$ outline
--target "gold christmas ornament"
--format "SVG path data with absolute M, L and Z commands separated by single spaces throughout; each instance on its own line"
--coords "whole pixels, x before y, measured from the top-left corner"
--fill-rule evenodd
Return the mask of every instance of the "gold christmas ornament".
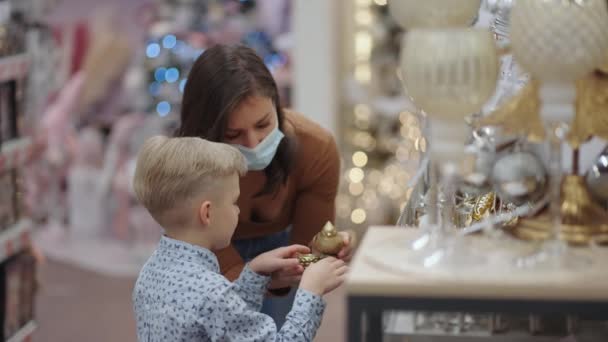
M 488 193 L 488 194 L 481 196 L 476 200 L 475 205 L 472 212 L 472 219 L 475 221 L 480 221 L 487 217 L 490 214 L 494 207 L 495 197 L 495 193 L 493 192 Z
M 604 74 L 596 73 L 577 82 L 577 94 L 576 107 L 577 113 L 576 118 L 571 127 L 571 131 L 568 139 L 571 145 L 576 148 L 593 136 L 608 140 L 608 75 Z
M 332 223 L 328 221 L 323 228 L 313 239 L 312 244 L 313 250 L 317 251 L 325 255 L 329 255 L 333 256 L 337 255 L 344 246 L 344 242 L 342 238 L 335 227 Z
M 561 209 L 562 223 L 561 227 L 560 238 L 567 241 L 572 244 L 583 245 L 590 243 L 593 240 L 608 234 L 608 214 L 594 202 L 585 184 L 585 180 L 582 176 L 574 175 L 569 175 L 564 178 L 561 190 Z M 549 238 L 553 222 L 547 211 L 538 217 L 533 218 L 521 219 L 519 224 L 513 228 L 513 233 L 518 237 L 527 240 L 543 240 Z
M 301 265 L 305 268 L 316 262 L 320 261 L 323 257 L 318 255 L 312 254 L 302 254 L 298 255 L 298 260 Z
M 499 213 L 506 213 L 513 212 L 517 207 L 511 203 L 504 204 L 496 200 L 496 193 L 492 192 L 483 195 L 474 197 L 467 196 L 456 200 L 460 202 L 456 207 L 454 220 L 456 223 L 457 227 L 464 228 L 488 218 L 491 215 L 495 215 Z M 515 216 L 510 220 L 501 224 L 501 227 L 506 228 L 513 228 L 519 221 L 519 217 Z

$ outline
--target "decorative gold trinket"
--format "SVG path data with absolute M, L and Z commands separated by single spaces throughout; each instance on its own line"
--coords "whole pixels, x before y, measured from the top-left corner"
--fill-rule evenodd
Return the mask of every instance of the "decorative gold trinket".
M 312 264 L 317 262 L 323 258 L 323 257 L 318 255 L 312 254 L 299 254 L 298 257 L 299 263 L 305 268 Z
M 455 218 L 456 225 L 461 228 L 467 227 L 488 218 L 492 214 L 497 215 L 499 212 L 504 214 L 512 212 L 517 208 L 515 204 L 511 203 L 501 203 L 497 200 L 496 193 L 492 192 L 476 197 L 466 197 L 458 199 L 459 203 L 456 208 Z M 503 228 L 513 228 L 519 221 L 519 217 L 516 216 L 506 222 L 499 225 Z
M 323 228 L 313 239 L 312 244 L 313 250 L 317 251 L 326 255 L 336 256 L 343 247 L 344 246 L 344 242 L 342 238 L 338 233 L 336 228 L 334 227 L 332 223 L 328 221 Z
M 495 197 L 495 193 L 491 192 L 487 194 L 477 198 L 472 214 L 472 219 L 475 221 L 480 221 L 486 217 L 490 214 L 494 207 Z

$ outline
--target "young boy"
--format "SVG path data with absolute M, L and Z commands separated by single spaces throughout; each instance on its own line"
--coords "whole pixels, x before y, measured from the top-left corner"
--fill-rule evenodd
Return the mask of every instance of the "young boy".
M 324 307 L 322 295 L 334 289 L 343 282 L 347 268 L 343 261 L 328 257 L 304 270 L 293 307 L 279 332 L 272 318 L 259 312 L 271 276 L 299 267 L 295 254 L 309 252 L 308 247 L 295 245 L 274 250 L 258 256 L 248 264 L 233 284 L 220 274 L 218 262 L 212 251 L 228 246 L 238 221 L 239 208 L 235 204 L 239 195 L 239 179 L 246 171 L 246 163 L 239 151 L 225 144 L 214 143 L 198 138 L 171 138 L 156 136 L 146 141 L 139 154 L 134 179 L 134 189 L 139 200 L 166 231 L 157 249 L 144 266 L 136 283 L 133 295 L 139 341 L 312 341 L 320 324 Z

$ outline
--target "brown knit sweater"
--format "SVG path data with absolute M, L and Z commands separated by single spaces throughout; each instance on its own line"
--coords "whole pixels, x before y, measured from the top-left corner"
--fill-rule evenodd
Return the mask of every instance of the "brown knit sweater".
M 308 245 L 314 235 L 319 232 L 324 224 L 335 219 L 335 206 L 340 170 L 340 160 L 335 141 L 330 133 L 302 115 L 285 110 L 285 118 L 284 133 L 297 139 L 295 166 L 286 183 L 274 194 L 254 197 L 264 186 L 266 178 L 263 171 L 249 171 L 240 181 L 240 197 L 237 203 L 240 209 L 239 222 L 232 240 L 252 238 L 279 232 L 292 225 L 291 242 Z M 220 264 L 221 272 L 230 280 L 236 279 L 245 265 L 235 247 L 231 246 L 216 253 Z M 257 221 L 252 221 L 251 217 L 256 217 Z

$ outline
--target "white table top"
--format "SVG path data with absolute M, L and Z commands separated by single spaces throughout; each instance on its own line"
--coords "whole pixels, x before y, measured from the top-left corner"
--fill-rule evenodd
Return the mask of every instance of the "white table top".
M 506 240 L 494 240 L 482 237 L 470 237 L 473 250 L 480 251 L 480 266 L 465 269 L 461 268 L 434 270 L 425 269 L 413 260 L 408 245 L 421 231 L 397 227 L 370 227 L 359 248 L 352 263 L 346 286 L 349 296 L 380 296 L 417 298 L 498 299 L 597 301 L 608 301 L 608 248 L 594 248 L 576 249 L 580 253 L 586 255 L 593 260 L 592 264 L 584 270 L 573 272 L 558 271 L 546 272 L 523 270 L 515 268 L 515 258 L 534 249 L 532 245 Z M 516 248 L 503 248 L 508 245 Z

